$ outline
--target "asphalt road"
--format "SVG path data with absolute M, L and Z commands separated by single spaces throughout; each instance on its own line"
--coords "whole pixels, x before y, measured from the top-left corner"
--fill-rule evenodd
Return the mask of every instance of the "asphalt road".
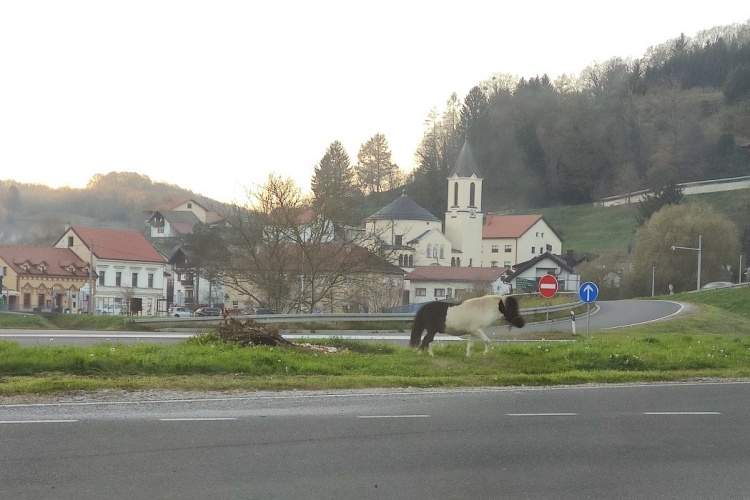
M 665 499 L 748 498 L 750 487 L 750 382 L 733 383 L 445 390 L 346 391 L 331 393 L 297 392 L 191 396 L 182 400 L 178 394 L 109 395 L 109 401 L 80 398 L 0 405 L 0 498 L 27 499 L 272 499 L 549 499 Z
M 194 330 L 162 332 L 138 332 L 58 330 L 0 330 L 0 339 L 12 340 L 26 346 L 47 345 L 89 345 L 97 343 L 158 343 L 163 344 L 178 343 L 195 334 Z M 578 334 L 584 334 L 588 331 L 593 331 L 663 320 L 678 315 L 683 309 L 683 305 L 675 302 L 643 300 L 600 301 L 591 306 L 591 314 L 589 318 L 580 315 L 576 320 L 576 329 Z M 290 340 L 302 338 L 314 339 L 334 336 L 354 339 L 390 342 L 401 345 L 408 345 L 409 332 L 387 331 L 338 331 L 296 332 L 283 332 L 284 337 Z M 520 333 L 546 331 L 572 331 L 572 323 L 570 319 L 560 321 L 529 324 L 522 329 L 509 329 L 504 326 L 488 328 L 487 332 L 494 341 L 511 341 Z M 438 334 L 436 341 L 462 341 L 460 338 Z

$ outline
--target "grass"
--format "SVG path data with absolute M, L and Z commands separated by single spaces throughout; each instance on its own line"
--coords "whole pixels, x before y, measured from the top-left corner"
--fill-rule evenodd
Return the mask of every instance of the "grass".
M 87 347 L 63 346 L 23 347 L 14 342 L 0 341 L 0 396 L 24 394 L 55 394 L 106 389 L 139 390 L 154 389 L 224 391 L 241 390 L 326 389 L 389 387 L 451 387 L 643 382 L 685 380 L 699 378 L 750 378 L 750 313 L 746 312 L 750 289 L 741 289 L 678 295 L 669 298 L 693 302 L 696 310 L 678 319 L 618 330 L 592 333 L 590 337 L 574 337 L 568 342 L 539 341 L 520 344 L 495 344 L 487 356 L 477 353 L 467 360 L 463 343 L 436 344 L 434 358 L 400 346 L 334 339 L 324 343 L 337 348 L 336 352 L 325 353 L 300 345 L 290 348 L 244 347 L 220 342 L 214 334 L 203 335 L 177 345 L 141 344 L 137 345 L 103 344 Z
M 562 239 L 564 249 L 572 249 L 579 253 L 596 253 L 610 251 L 626 251 L 632 243 L 633 234 L 637 226 L 638 205 L 634 204 L 611 207 L 603 207 L 588 204 L 571 206 L 538 209 L 533 213 L 540 213 Z M 750 207 L 747 200 L 748 190 L 731 191 L 684 196 L 683 203 L 703 202 L 713 206 L 719 212 L 724 213 L 731 217 L 747 211 Z

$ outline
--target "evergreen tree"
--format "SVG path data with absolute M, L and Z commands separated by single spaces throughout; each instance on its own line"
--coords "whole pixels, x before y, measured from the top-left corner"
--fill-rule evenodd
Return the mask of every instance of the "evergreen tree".
M 383 134 L 377 134 L 361 146 L 358 155 L 358 161 L 355 170 L 360 188 L 367 194 L 380 192 L 398 187 L 400 183 L 400 171 L 398 166 L 392 162 L 387 140 Z
M 311 187 L 314 196 L 313 205 L 320 212 L 329 217 L 334 213 L 345 215 L 349 213 L 351 208 L 357 203 L 361 195 L 355 184 L 355 173 L 347 153 L 341 142 L 335 140 L 329 146 L 319 164 L 315 166 Z M 348 223 L 357 221 L 344 221 Z

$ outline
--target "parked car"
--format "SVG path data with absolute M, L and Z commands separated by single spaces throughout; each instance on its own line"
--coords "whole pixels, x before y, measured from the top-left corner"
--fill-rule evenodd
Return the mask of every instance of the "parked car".
M 190 308 L 183 306 L 174 306 L 169 309 L 168 315 L 176 317 L 182 317 L 193 316 L 193 312 Z
M 711 282 L 706 284 L 700 289 L 705 290 L 706 290 L 722 288 L 730 288 L 734 286 L 734 283 L 730 282 L 726 282 L 721 281 L 717 282 Z
M 272 309 L 266 308 L 255 308 L 254 313 L 256 315 L 272 314 L 276 314 L 276 311 Z
M 195 316 L 221 316 L 221 311 L 219 308 L 211 307 L 202 307 L 195 310 Z

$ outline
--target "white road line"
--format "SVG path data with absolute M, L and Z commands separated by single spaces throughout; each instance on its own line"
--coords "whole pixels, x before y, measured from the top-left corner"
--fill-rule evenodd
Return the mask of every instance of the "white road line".
M 159 421 L 166 422 L 172 422 L 193 421 L 232 421 L 237 420 L 237 418 L 229 417 L 215 417 L 199 418 L 160 418 Z
M 578 413 L 510 413 L 505 416 L 518 417 L 528 417 L 549 416 L 578 416 Z
M 3 424 L 34 424 L 55 423 L 74 423 L 79 420 L 63 419 L 59 419 L 57 420 L 12 420 L 0 421 L 0 425 Z
M 416 414 L 412 415 L 361 415 L 356 418 L 363 419 L 384 419 L 407 418 L 430 418 L 430 415 L 420 414 Z
M 712 412 L 714 411 L 707 412 L 691 411 L 686 412 L 644 412 L 643 415 L 702 415 L 721 415 L 721 412 Z

